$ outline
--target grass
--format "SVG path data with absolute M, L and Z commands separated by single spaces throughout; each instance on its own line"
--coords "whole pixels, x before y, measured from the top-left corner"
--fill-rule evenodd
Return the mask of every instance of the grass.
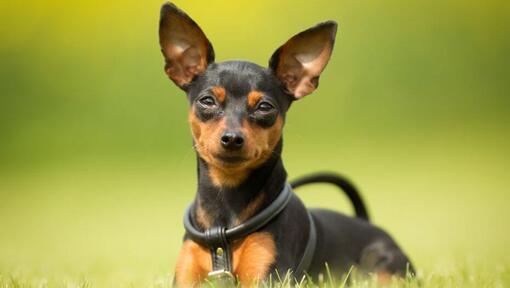
M 446 273 L 438 271 L 431 271 L 416 277 L 408 276 L 404 278 L 394 278 L 381 280 L 377 275 L 362 276 L 352 270 L 346 275 L 340 277 L 336 277 L 327 272 L 314 280 L 306 277 L 298 281 L 288 275 L 280 279 L 258 283 L 254 286 L 265 288 L 294 287 L 319 287 L 324 288 L 333 287 L 337 288 L 352 287 L 369 288 L 374 287 L 415 288 L 422 287 L 507 287 L 510 285 L 509 266 L 492 271 L 486 271 L 480 270 L 480 267 L 473 267 L 465 264 L 460 266 L 457 270 L 450 273 Z M 102 287 L 102 286 L 95 285 L 94 281 L 85 278 L 77 279 L 51 279 L 26 275 L 0 275 L 0 288 L 41 288 L 52 287 L 79 288 Z M 155 276 L 154 279 L 143 282 L 122 284 L 118 283 L 111 283 L 106 287 L 139 287 L 168 288 L 172 287 L 172 277 L 168 275 Z M 203 287 L 221 287 L 221 285 L 207 281 L 200 286 Z
M 81 161 L 77 164 L 16 171 L 12 170 L 0 172 L 0 190 L 2 194 L 0 205 L 0 288 L 15 287 L 171 287 L 173 268 L 180 244 L 183 231 L 181 222 L 182 212 L 194 195 L 193 154 L 163 163 L 88 163 Z M 442 194 L 452 188 L 449 178 L 435 183 L 440 189 L 428 195 L 420 190 L 428 188 L 411 184 L 420 182 L 421 174 L 405 173 L 406 179 L 399 182 L 400 189 L 390 189 L 381 179 L 391 178 L 391 171 L 372 174 L 365 169 L 361 173 L 363 193 L 375 223 L 381 225 L 393 235 L 410 256 L 418 270 L 418 279 L 395 280 L 387 287 L 506 287 L 510 285 L 510 260 L 507 254 L 506 244 L 509 238 L 506 222 L 508 211 L 504 209 L 507 194 L 492 193 L 490 197 L 466 192 L 459 198 Z M 349 213 L 351 206 L 328 187 L 318 186 L 312 189 L 308 188 L 298 192 L 309 206 L 324 206 Z M 304 282 L 299 286 L 340 287 L 345 283 L 350 287 L 377 287 L 375 277 L 363 278 L 355 275 L 351 280 L 326 274 L 322 279 L 313 283 Z M 261 286 L 285 287 L 295 284 L 285 277 L 279 281 Z M 289 170 L 294 175 L 304 174 L 289 161 Z M 505 191 L 497 188 L 504 183 L 493 182 L 493 191 Z M 415 194 L 408 194 L 405 187 L 415 187 Z M 322 160 L 321 165 L 327 168 L 334 164 Z M 372 188 L 370 183 L 378 183 L 379 190 Z M 472 181 L 466 187 L 477 184 Z

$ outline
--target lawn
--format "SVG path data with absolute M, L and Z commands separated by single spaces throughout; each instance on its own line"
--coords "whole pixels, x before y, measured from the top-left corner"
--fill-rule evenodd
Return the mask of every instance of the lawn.
M 5 287 L 169 287 L 183 231 L 181 220 L 184 209 L 194 195 L 194 156 L 191 152 L 180 157 L 168 159 L 168 163 L 160 162 L 122 164 L 118 163 L 94 163 L 70 165 L 2 173 L 0 188 L 3 194 L 0 204 L 0 283 Z M 420 282 L 425 287 L 504 287 L 509 285 L 510 259 L 506 245 L 510 239 L 508 228 L 509 210 L 505 208 L 508 202 L 508 193 L 479 193 L 477 188 L 485 187 L 489 191 L 504 191 L 503 182 L 495 182 L 501 176 L 493 175 L 493 182 L 484 175 L 476 181 L 463 181 L 474 178 L 465 169 L 462 176 L 446 165 L 440 170 L 432 169 L 434 162 L 430 155 L 406 157 L 408 162 L 417 162 L 421 165 L 410 164 L 404 169 L 384 155 L 376 159 L 386 164 L 386 169 L 366 168 L 362 164 L 352 165 L 352 173 L 363 192 L 374 222 L 389 230 L 410 256 L 418 269 Z M 324 206 L 351 214 L 351 209 L 346 200 L 330 187 L 318 185 L 297 191 L 309 206 Z M 288 161 L 290 174 L 299 175 L 307 171 L 306 167 L 315 161 L 312 157 L 300 157 L 299 161 Z M 316 154 L 324 170 L 333 170 L 338 157 Z M 394 287 L 417 287 L 417 281 L 396 282 Z M 374 287 L 374 280 L 358 281 L 354 287 Z M 424 181 L 423 172 L 428 170 L 428 178 L 437 181 Z M 400 159 L 399 154 L 387 152 Z M 324 281 L 326 286 L 330 283 L 326 277 Z

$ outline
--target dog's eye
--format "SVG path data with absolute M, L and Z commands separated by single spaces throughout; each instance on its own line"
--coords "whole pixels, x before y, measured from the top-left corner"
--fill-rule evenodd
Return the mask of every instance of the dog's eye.
M 216 102 L 214 98 L 210 96 L 207 96 L 200 98 L 198 101 L 200 104 L 206 107 L 212 107 L 216 106 Z
M 263 112 L 269 112 L 273 110 L 274 108 L 274 107 L 271 103 L 264 101 L 263 101 L 257 106 L 257 110 Z

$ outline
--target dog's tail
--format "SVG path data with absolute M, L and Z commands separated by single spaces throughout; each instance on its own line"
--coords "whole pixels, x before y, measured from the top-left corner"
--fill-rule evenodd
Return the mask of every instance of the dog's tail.
M 324 183 L 332 184 L 343 190 L 353 204 L 356 216 L 357 217 L 369 221 L 368 213 L 363 201 L 358 191 L 353 184 L 344 177 L 340 175 L 332 173 L 323 172 L 301 177 L 290 182 L 291 187 L 294 189 L 307 184 Z

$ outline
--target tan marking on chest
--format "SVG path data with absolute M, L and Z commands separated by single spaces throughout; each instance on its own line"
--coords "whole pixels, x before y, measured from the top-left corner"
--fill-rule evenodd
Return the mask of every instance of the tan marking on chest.
M 207 277 L 208 272 L 212 270 L 211 258 L 209 250 L 190 240 L 185 240 L 181 248 L 177 261 L 175 271 L 175 282 L 178 287 L 188 287 L 197 285 Z
M 238 278 L 242 286 L 250 286 L 256 281 L 264 279 L 268 276 L 269 269 L 276 259 L 276 248 L 275 243 L 271 234 L 266 232 L 260 232 L 251 234 L 242 240 L 235 243 L 233 249 L 233 267 L 234 273 Z M 212 270 L 210 251 L 190 240 L 184 241 L 179 255 L 175 271 L 175 278 L 177 286 L 182 287 L 186 287 L 195 286 L 206 279 L 208 272 Z
M 376 274 L 377 283 L 384 286 L 391 284 L 393 275 L 390 273 L 386 271 L 377 271 Z
M 237 275 L 242 286 L 250 286 L 256 281 L 265 279 L 269 273 L 269 269 L 276 259 L 276 246 L 271 234 L 267 232 L 258 232 L 250 235 L 246 238 L 234 248 L 234 272 Z

